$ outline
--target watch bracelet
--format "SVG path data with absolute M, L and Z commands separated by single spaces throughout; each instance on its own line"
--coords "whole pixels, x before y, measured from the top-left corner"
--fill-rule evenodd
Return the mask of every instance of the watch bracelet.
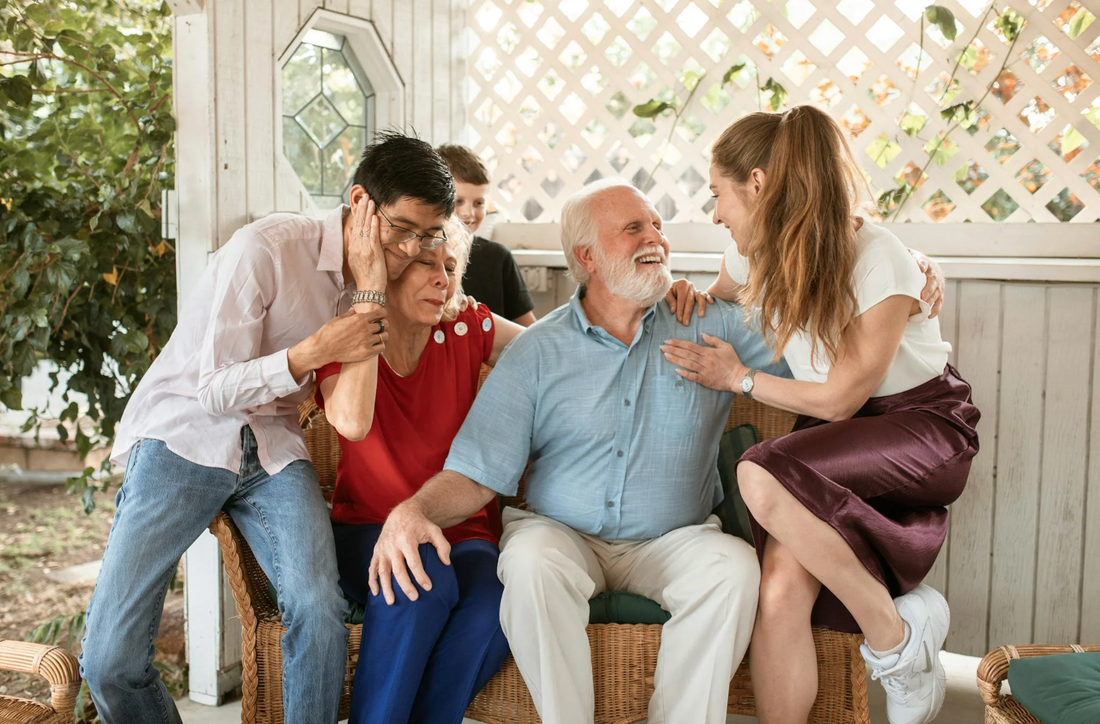
M 352 297 L 352 304 L 367 303 L 374 303 L 386 308 L 386 296 L 384 292 L 373 290 L 357 290 Z

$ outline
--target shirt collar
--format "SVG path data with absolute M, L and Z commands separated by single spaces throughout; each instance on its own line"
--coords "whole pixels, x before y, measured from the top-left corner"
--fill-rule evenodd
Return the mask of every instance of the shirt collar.
M 344 259 L 343 240 L 343 224 L 346 214 L 350 211 L 350 207 L 342 204 L 334 209 L 325 217 L 322 234 L 320 250 L 317 267 L 318 271 L 335 272 L 342 272 Z
M 612 340 L 610 336 L 602 327 L 592 324 L 589 320 L 581 302 L 586 293 L 586 288 L 580 284 L 568 302 L 582 330 L 587 334 L 596 334 Z M 652 320 L 656 313 L 659 302 L 650 307 L 643 316 L 638 336 L 635 340 L 635 344 L 642 333 L 649 330 L 652 325 Z

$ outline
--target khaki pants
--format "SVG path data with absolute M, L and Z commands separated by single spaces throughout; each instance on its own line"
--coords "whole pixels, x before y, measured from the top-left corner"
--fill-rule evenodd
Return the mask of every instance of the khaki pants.
M 726 717 L 729 681 L 748 648 L 756 611 L 760 573 L 755 551 L 741 539 L 722 533 L 717 517 L 711 515 L 704 524 L 677 529 L 655 539 L 643 541 L 607 541 L 580 533 L 557 521 L 529 511 L 506 508 L 498 574 L 505 587 L 501 607 L 501 622 L 515 659 L 545 724 L 583 724 L 594 720 L 594 697 L 590 648 L 585 629 L 588 622 L 590 598 L 606 590 L 624 590 L 650 598 L 672 615 L 664 626 L 655 677 L 655 691 L 648 710 L 649 724 L 724 724 Z

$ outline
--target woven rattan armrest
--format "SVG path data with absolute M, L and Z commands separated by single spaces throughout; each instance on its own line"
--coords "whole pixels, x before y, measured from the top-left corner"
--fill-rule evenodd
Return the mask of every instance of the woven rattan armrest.
M 977 672 L 977 684 L 984 702 L 987 706 L 996 707 L 1004 706 L 1006 700 L 1001 691 L 1003 682 L 1007 679 L 1010 661 L 1017 658 L 1026 658 L 1078 652 L 1100 652 L 1100 645 L 1052 645 L 1030 644 L 1028 645 L 1002 646 L 988 653 L 980 662 Z
M 75 701 L 80 689 L 79 665 L 76 658 L 63 648 L 27 642 L 10 640 L 0 640 L 0 669 L 8 671 L 33 674 L 43 677 L 49 682 L 51 690 L 51 706 L 59 716 L 65 716 L 67 721 L 72 721 Z

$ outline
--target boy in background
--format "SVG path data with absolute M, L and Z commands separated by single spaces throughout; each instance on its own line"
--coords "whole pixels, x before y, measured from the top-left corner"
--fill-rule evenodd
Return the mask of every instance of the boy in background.
M 537 320 L 533 312 L 534 305 L 515 260 L 506 246 L 475 235 L 486 215 L 486 197 L 491 180 L 486 166 L 470 148 L 456 144 L 444 144 L 436 149 L 449 168 L 456 184 L 456 198 L 455 213 L 475 237 L 462 283 L 463 292 L 489 307 L 494 313 L 527 327 Z

